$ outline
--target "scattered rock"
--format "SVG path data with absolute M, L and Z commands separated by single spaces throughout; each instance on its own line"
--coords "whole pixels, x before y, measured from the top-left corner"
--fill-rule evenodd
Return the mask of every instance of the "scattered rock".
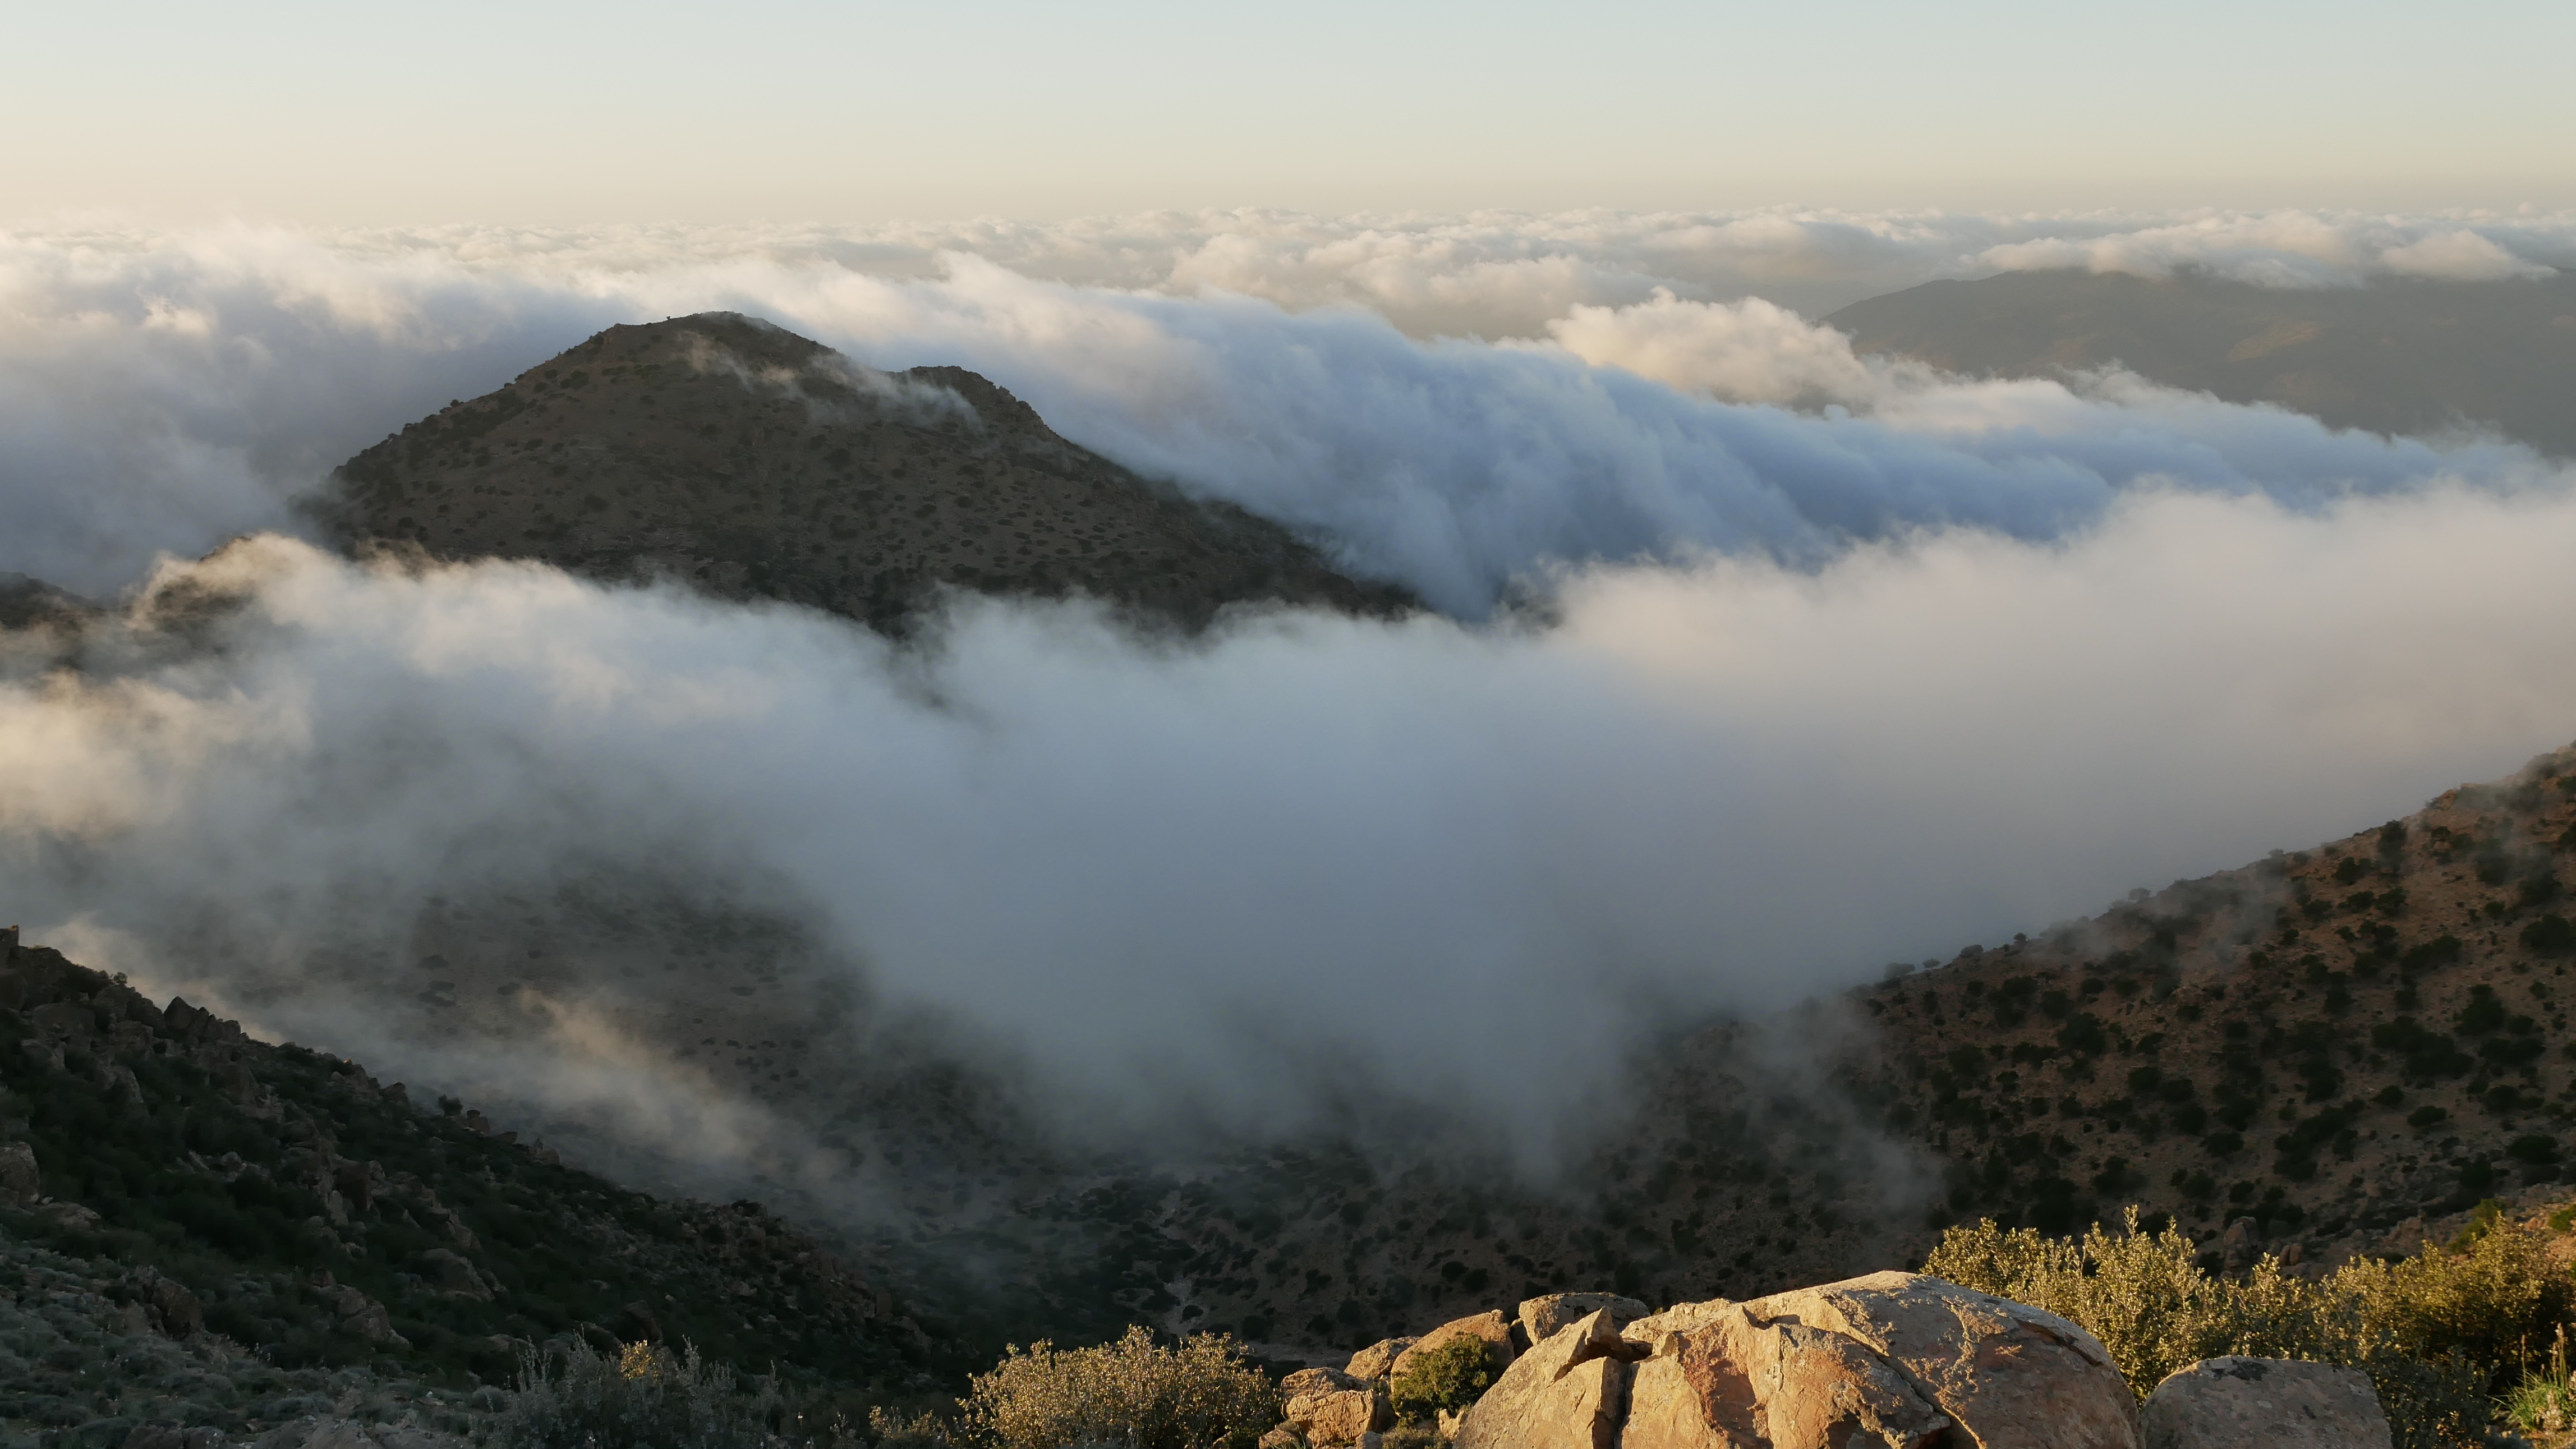
M 1619 1295 L 1595 1292 L 1547 1294 L 1518 1304 L 1517 1316 L 1526 1344 L 1534 1346 L 1594 1312 L 1608 1309 L 1614 1322 L 1621 1327 L 1649 1315 L 1652 1310 L 1639 1300 Z
M 2148 1398 L 2139 1418 L 2144 1449 L 2390 1449 L 2392 1432 L 2369 1379 L 2357 1369 L 2277 1359 L 2231 1356 L 2195 1362 L 2166 1377 Z

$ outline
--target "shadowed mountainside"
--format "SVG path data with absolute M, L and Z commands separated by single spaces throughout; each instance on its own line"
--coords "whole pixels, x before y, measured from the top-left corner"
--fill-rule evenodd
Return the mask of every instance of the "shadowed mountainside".
M 1226 605 L 1274 603 L 1386 615 L 1416 606 L 1403 588 L 1351 580 L 1281 527 L 1227 505 L 1194 501 L 1060 438 L 1009 392 L 959 367 L 880 373 L 758 319 L 720 313 L 608 329 L 481 398 L 454 404 L 351 458 L 311 508 L 345 547 L 413 545 L 440 559 L 531 558 L 606 579 L 668 573 L 718 595 L 806 603 L 896 630 L 940 584 L 989 593 L 1103 599 L 1136 617 L 1200 628 Z
M 16 1333 L 0 1349 L 0 1419 L 65 1424 L 160 1414 L 242 1431 L 313 1409 L 296 1395 L 301 1370 L 349 1370 L 450 1386 L 510 1380 L 521 1350 L 550 1339 L 689 1341 L 726 1360 L 776 1369 L 807 1390 L 904 1391 L 942 1351 L 930 1336 L 821 1242 L 747 1201 L 725 1207 L 655 1199 L 560 1165 L 553 1149 L 520 1141 L 454 1101 L 420 1105 L 351 1062 L 290 1044 L 271 1045 L 177 998 L 164 1006 L 47 948 L 22 946 L 15 928 L 0 932 L 0 1025 L 18 1045 L 0 1057 L 0 1242 L 39 1305 L 50 1297 L 64 1345 L 37 1364 L 9 1356 L 39 1351 Z M 208 1342 L 215 1369 L 127 1390 L 104 1363 L 161 1343 Z
M 2120 364 L 2156 382 L 2241 403 L 2274 403 L 2338 426 L 2411 436 L 2482 424 L 2558 457 L 2576 456 L 2576 273 L 2494 282 L 2379 280 L 2364 288 L 2279 289 L 2188 274 L 2159 279 L 2068 271 L 2031 271 L 1967 281 L 1941 280 L 1853 304 L 1823 319 L 1851 335 L 1858 351 L 1901 354 L 1959 374 L 2033 378 Z

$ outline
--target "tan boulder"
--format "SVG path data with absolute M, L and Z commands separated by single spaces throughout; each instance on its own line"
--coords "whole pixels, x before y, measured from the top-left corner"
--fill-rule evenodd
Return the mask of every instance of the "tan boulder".
M 1521 1355 L 1461 1418 L 1452 1449 L 1610 1449 L 1619 1443 L 1620 1425 L 1625 1416 L 1630 1360 L 1638 1355 L 1635 1346 L 1619 1338 L 1608 1311 L 1597 1311 Z
M 1293 1371 L 1280 1379 L 1279 1392 L 1285 1402 L 1314 1393 L 1342 1391 L 1358 1387 L 1366 1380 L 1328 1367 L 1311 1367 Z
M 1391 1378 L 1393 1364 L 1398 1356 L 1419 1341 L 1414 1337 L 1403 1337 L 1383 1340 L 1354 1354 L 1347 1364 L 1345 1372 L 1355 1379 L 1366 1380 Z
M 1609 1310 L 1615 1323 L 1621 1326 L 1649 1315 L 1651 1309 L 1641 1301 L 1614 1293 L 1551 1293 L 1518 1304 L 1517 1318 L 1527 1344 L 1534 1346 L 1596 1311 Z
M 1460 1338 L 1471 1337 L 1484 1340 L 1489 1346 L 1489 1357 L 1498 1369 L 1511 1363 L 1516 1351 L 1512 1336 L 1512 1322 L 1497 1309 L 1484 1313 L 1451 1321 L 1423 1335 L 1394 1357 L 1386 1374 L 1390 1379 L 1401 1376 L 1412 1361 Z
M 1665 1335 L 1676 1332 L 1687 1332 L 1723 1320 L 1739 1307 L 1732 1300 L 1716 1299 L 1676 1305 L 1628 1323 L 1620 1330 L 1623 1337 L 1652 1351 Z
M 1306 1449 L 1306 1441 L 1302 1433 L 1292 1424 L 1283 1423 L 1266 1432 L 1258 1441 L 1257 1449 Z
M 2393 1442 L 2391 1429 L 2369 1378 L 2352 1368 L 2295 1361 L 2232 1356 L 2199 1361 L 2168 1375 L 2148 1398 L 2139 1416 L 2144 1449 L 2388 1449 Z
M 1355 1446 L 1374 1431 L 1393 1426 L 1392 1410 L 1384 1388 L 1373 1383 L 1365 1387 L 1307 1394 L 1289 1404 L 1288 1419 L 1303 1431 L 1310 1443 L 1320 1449 L 1330 1446 Z
M 1661 1330 L 1655 1356 L 1636 1369 L 1621 1449 L 1835 1449 L 1865 1445 L 1913 1449 L 1940 1443 L 1951 1422 L 1880 1356 L 1850 1338 L 1789 1320 L 1758 1322 L 1740 1306 L 1728 1304 L 1706 1314 L 1694 1328 Z
M 1924 1275 L 1888 1272 L 1766 1297 L 1741 1305 L 1752 1321 L 1765 1324 L 1787 1320 L 1855 1340 L 1886 1361 L 1922 1396 L 1955 1422 L 1979 1449 L 2137 1449 L 2137 1402 L 2098 1339 L 2065 1318 Z

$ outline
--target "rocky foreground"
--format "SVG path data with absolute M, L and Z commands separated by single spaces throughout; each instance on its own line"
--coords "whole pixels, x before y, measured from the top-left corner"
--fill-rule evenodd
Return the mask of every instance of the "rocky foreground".
M 1494 1311 L 1361 1351 L 1345 1369 L 1307 1368 L 1284 1380 L 1288 1418 L 1262 1439 L 1263 1449 L 1377 1449 L 1394 1423 L 1388 1389 L 1426 1356 L 1461 1340 L 1481 1341 L 1502 1373 L 1463 1414 L 1441 1416 L 1439 1434 L 1456 1449 L 2012 1449 L 2382 1449 L 2392 1436 L 2369 1380 L 2355 1369 L 2238 1356 L 2197 1362 L 2168 1377 L 2141 1407 L 2103 1344 L 2080 1326 L 2056 1315 L 1923 1275 L 1887 1272 L 1744 1302 L 1714 1300 L 1651 1311 L 1637 1300 L 1603 1294 L 1554 1294 L 1521 1303 L 1514 1318 Z

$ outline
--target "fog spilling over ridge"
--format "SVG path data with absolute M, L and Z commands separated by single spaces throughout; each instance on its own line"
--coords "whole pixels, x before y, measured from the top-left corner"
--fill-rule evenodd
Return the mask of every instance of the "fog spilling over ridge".
M 780 922 L 812 998 L 928 1023 L 1032 1085 L 1030 1101 L 1113 1139 L 1189 1124 L 1253 1138 L 1327 1125 L 1355 1094 L 1458 1113 L 1540 1162 L 1654 1031 L 1710 1013 L 1767 1011 L 1908 960 L 2093 910 L 2123 892 L 2371 824 L 2576 734 L 2576 682 L 2562 621 L 2576 601 L 2576 479 L 2496 438 L 2387 439 L 2104 373 L 2057 381 L 1982 382 L 1866 355 L 1752 284 L 1766 267 L 1818 300 L 2077 251 L 2082 265 L 2221 266 L 2310 286 L 2439 273 L 2507 285 L 2565 244 L 2556 220 L 1510 218 L 1374 227 L 1268 215 L 830 237 L 815 231 L 15 236 L 0 253 L 0 567 L 131 603 L 67 656 L 22 636 L 0 655 L 0 881 L 33 935 L 397 1073 L 604 1121 L 606 1134 L 717 1157 L 771 1129 L 675 1047 L 724 1047 L 730 958 L 525 957 L 590 882 L 645 881 L 702 912 Z M 1090 608 L 962 597 L 904 646 L 814 612 L 583 582 L 529 564 L 357 565 L 295 540 L 294 500 L 344 456 L 609 324 L 718 308 L 766 317 L 880 367 L 962 364 L 1010 388 L 1067 437 L 1138 471 L 1287 524 L 1354 571 L 1412 586 L 1442 612 L 1393 622 L 1288 611 L 1238 614 L 1197 639 L 1140 639 Z M 442 1028 L 469 987 L 544 1052 Z M 480 912 L 494 958 L 468 960 L 441 921 Z
M 1851 353 L 1847 340 L 1759 297 L 1727 301 L 1759 275 L 1705 283 L 1636 265 L 1633 243 L 1596 241 L 1636 285 L 1517 301 L 1479 249 L 1444 243 L 1405 264 L 1466 310 L 1452 331 L 1522 338 L 1497 344 L 1409 337 L 1396 282 L 1264 289 L 1251 278 L 1196 277 L 1139 237 L 993 227 L 936 233 L 1001 255 L 835 244 L 795 232 L 317 237 L 271 232 L 13 238 L 0 262 L 0 292 L 13 319 L 0 364 L 10 423 L 0 442 L 0 479 L 15 526 L 0 543 L 0 567 L 99 592 L 132 583 L 157 549 L 194 555 L 235 531 L 287 524 L 285 501 L 359 446 L 609 324 L 724 307 L 770 318 L 881 367 L 965 364 L 1012 388 L 1069 437 L 1128 465 L 1307 530 L 1363 571 L 1408 582 L 1451 611 L 1481 613 L 1510 582 L 1558 563 L 1758 549 L 1813 563 L 1853 540 L 1954 523 L 2043 538 L 2088 524 L 2117 490 L 2142 481 L 2307 501 L 2454 474 L 2497 487 L 2528 481 L 2535 463 L 2520 450 L 2339 436 L 2276 410 L 2223 407 L 2123 380 L 1977 384 Z M 1832 276 L 1875 291 L 1873 248 L 1909 255 L 1900 279 L 1995 265 L 1927 222 L 1748 219 L 1785 279 Z M 1483 248 L 1581 252 L 1571 223 L 1482 226 Z M 2373 250 L 2321 221 L 2274 225 L 2365 276 Z M 1258 216 L 1197 246 L 1249 247 L 1290 223 Z M 1728 401 L 1848 409 L 1860 423 L 1718 405 Z M 2541 255 L 2557 233 L 2535 222 L 2494 231 Z M 2099 227 L 2027 224 L 2013 234 L 2098 236 Z

